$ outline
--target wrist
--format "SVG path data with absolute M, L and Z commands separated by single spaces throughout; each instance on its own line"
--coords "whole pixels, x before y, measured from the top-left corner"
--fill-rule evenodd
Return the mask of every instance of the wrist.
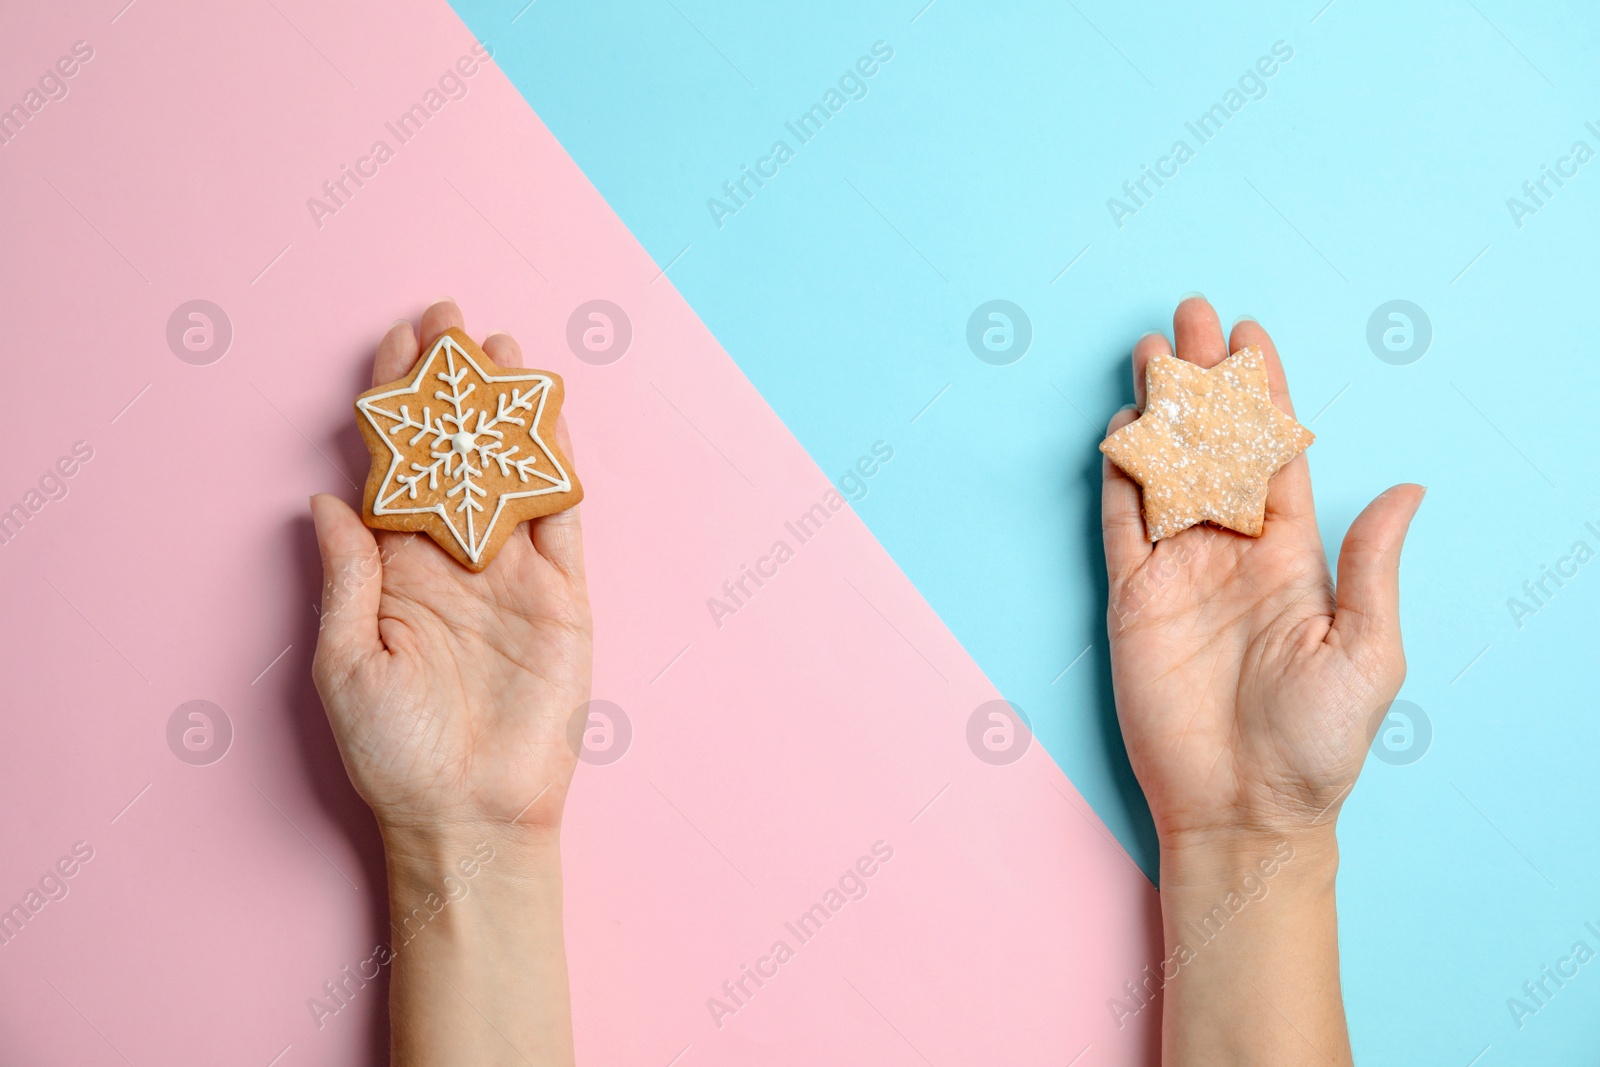
M 497 952 L 516 953 L 560 926 L 562 891 L 559 844 L 553 835 L 509 824 L 425 828 L 384 826 L 390 920 L 394 956 L 416 960 L 426 955 L 435 966 L 474 969 L 469 957 L 493 943 Z
M 557 830 L 493 821 L 418 826 L 381 822 L 388 868 L 391 979 L 392 1059 L 395 1064 L 480 1063 L 572 1064 L 571 1030 L 563 938 L 563 903 Z M 518 1055 L 507 1059 L 507 1044 Z
M 1279 831 L 1230 829 L 1162 836 L 1160 883 L 1164 957 L 1128 988 L 1127 1015 L 1142 1011 L 1159 991 L 1162 998 L 1164 1063 L 1350 1063 L 1339 981 L 1336 892 L 1338 849 L 1331 827 L 1320 826 Z M 1316 1050 L 1317 1057 L 1306 1056 L 1306 1044 Z
M 559 832 L 552 828 L 532 827 L 506 822 L 481 822 L 423 825 L 380 821 L 380 831 L 384 844 L 391 892 L 439 892 L 463 881 L 477 881 L 488 872 L 492 883 L 536 885 L 559 879 L 560 863 Z
M 1332 891 L 1338 868 L 1339 850 L 1333 825 L 1277 829 L 1233 827 L 1163 834 L 1160 841 L 1160 888 L 1164 895 L 1172 891 L 1258 885 L 1268 882 L 1285 888 Z

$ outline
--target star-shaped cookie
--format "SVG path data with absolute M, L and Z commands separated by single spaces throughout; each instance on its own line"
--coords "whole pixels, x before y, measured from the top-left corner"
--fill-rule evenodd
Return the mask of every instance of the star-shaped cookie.
M 356 401 L 357 421 L 373 460 L 364 492 L 363 513 L 366 524 L 376 529 L 424 532 L 471 571 L 485 569 L 521 521 L 568 509 L 582 500 L 582 487 L 555 441 L 555 425 L 563 397 L 562 378 L 549 372 L 501 368 L 462 331 L 452 327 L 434 342 L 405 379 L 366 391 Z
M 1147 399 L 1142 416 L 1103 440 L 1099 449 L 1141 486 L 1146 531 L 1152 542 L 1168 538 L 1195 524 L 1208 521 L 1253 537 L 1262 534 L 1269 477 L 1311 444 L 1315 436 L 1272 403 L 1264 358 L 1259 347 L 1249 345 L 1208 370 L 1168 355 L 1154 355 L 1147 366 Z

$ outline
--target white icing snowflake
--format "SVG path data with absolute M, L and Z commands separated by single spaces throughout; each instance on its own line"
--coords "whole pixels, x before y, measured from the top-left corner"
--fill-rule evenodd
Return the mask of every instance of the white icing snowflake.
M 389 446 L 392 459 L 372 506 L 374 515 L 438 514 L 468 557 L 477 563 L 508 500 L 571 491 L 571 478 L 538 433 L 552 383 L 551 377 L 536 372 L 490 375 L 447 334 L 433 346 L 408 384 L 357 401 L 358 409 Z M 496 383 L 514 383 L 508 391 L 491 388 Z M 484 389 L 477 404 L 472 401 L 481 384 Z M 483 404 L 493 395 L 493 414 Z M 428 451 L 419 454 L 418 446 L 426 441 Z

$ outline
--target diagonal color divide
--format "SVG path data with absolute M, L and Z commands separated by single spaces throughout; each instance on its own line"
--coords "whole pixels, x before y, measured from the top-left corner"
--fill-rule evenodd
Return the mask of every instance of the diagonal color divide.
M 133 1063 L 219 1062 L 330 1065 L 372 1060 L 382 1000 L 370 983 L 320 1029 L 304 1005 L 383 936 L 382 874 L 370 819 L 348 787 L 304 669 L 315 643 L 320 584 L 304 504 L 314 490 L 356 497 L 353 405 L 384 327 L 447 292 L 460 297 L 472 334 L 514 333 L 530 366 L 562 374 L 579 475 L 599 648 L 594 693 L 627 715 L 632 739 L 617 759 L 579 765 L 563 833 L 578 1045 L 594 1063 L 769 1063 L 774 1046 L 798 1062 L 892 1062 L 917 1050 L 932 1062 L 1062 1063 L 1088 1044 L 1104 1064 L 1147 1065 L 1153 1032 L 1145 1020 L 1118 1032 L 1104 1002 L 1151 957 L 1153 891 L 1040 746 L 1004 768 L 981 762 L 966 745 L 968 716 L 998 694 L 822 473 L 676 291 L 709 243 L 698 234 L 649 257 L 494 65 L 471 62 L 473 39 L 443 4 L 402 0 L 376 22 L 357 5 L 136 4 L 106 37 L 111 12 L 17 15 L 12 46 L 44 65 L 76 37 L 94 38 L 98 59 L 10 146 L 0 188 L 48 207 L 7 232 L 7 249 L 40 278 L 92 279 L 95 301 L 46 285 L 16 329 L 16 351 L 71 351 L 81 404 L 20 412 L 14 473 L 22 486 L 83 437 L 95 456 L 0 555 L 0 647 L 26 681 L 7 697 L 30 709 L 27 746 L 0 751 L 0 800 L 44 814 L 7 841 L 4 884 L 27 885 L 72 841 L 106 831 L 70 895 L 31 922 L 6 965 L 44 1010 L 0 1007 L 0 1028 L 28 1063 L 111 1055 L 86 1018 Z M 830 918 L 756 1000 L 719 1024 L 706 1004 L 865 858 L 874 865 L 867 893 Z M 175 705 L 200 695 L 226 709 L 235 730 L 229 758 L 201 768 L 174 760 L 162 733 Z M 232 347 L 209 366 L 178 359 L 164 331 L 175 307 L 198 297 L 230 318 Z M 568 319 L 599 299 L 628 317 L 632 347 L 602 366 L 569 340 Z M 370 145 L 450 72 L 463 87 L 373 171 Z M 679 0 L 655 17 L 701 47 L 691 23 L 760 85 L 753 53 L 722 39 L 727 22 Z M 904 434 L 937 427 L 971 388 L 948 374 L 896 412 Z M 894 186 L 863 177 L 856 185 L 921 246 L 928 221 L 903 214 Z M 554 4 L 499 11 L 500 36 L 541 36 Z M 19 391 L 60 388 L 59 366 L 14 365 Z M 195 129 L 251 131 L 228 152 L 193 152 Z M 865 204 L 875 240 L 943 286 Z M 117 101 L 184 101 L 129 128 Z M 306 202 L 356 168 L 335 213 L 311 213 Z M 82 217 L 26 175 L 47 159 Z M 791 550 L 759 588 L 742 576 L 783 539 Z M 105 518 L 152 514 L 150 501 L 184 502 L 182 524 Z M 734 93 L 752 90 L 707 47 L 702 68 Z M 718 621 L 706 601 L 743 579 L 739 612 Z M 1061 969 L 1035 949 L 1058 944 L 1075 962 Z M 923 33 L 956 10 L 940 4 L 915 24 Z M 909 417 L 955 381 L 914 426 Z

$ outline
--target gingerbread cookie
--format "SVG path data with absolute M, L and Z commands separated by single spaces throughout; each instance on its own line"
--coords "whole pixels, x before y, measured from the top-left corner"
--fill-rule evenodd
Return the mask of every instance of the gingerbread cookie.
M 1259 346 L 1248 346 L 1208 370 L 1168 355 L 1154 355 L 1147 366 L 1147 400 L 1142 416 L 1103 440 L 1099 449 L 1141 486 L 1146 530 L 1151 542 L 1168 538 L 1197 523 L 1210 522 L 1253 537 L 1262 534 L 1269 477 L 1311 444 L 1315 436 L 1272 403 L 1264 358 Z
M 373 459 L 362 502 L 365 522 L 375 529 L 424 532 L 471 571 L 483 571 L 522 521 L 568 509 L 582 500 L 582 487 L 555 441 L 555 426 L 564 394 L 561 377 L 549 372 L 502 368 L 492 362 L 462 330 L 450 328 L 434 342 L 405 379 L 368 390 L 356 399 L 357 421 Z

